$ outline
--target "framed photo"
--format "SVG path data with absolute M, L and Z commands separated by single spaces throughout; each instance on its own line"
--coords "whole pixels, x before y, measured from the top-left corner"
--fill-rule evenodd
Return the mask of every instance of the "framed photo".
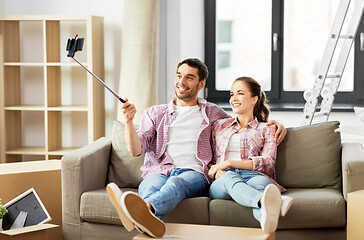
M 44 223 L 51 221 L 51 218 L 49 214 L 41 201 L 34 188 L 31 188 L 25 192 L 3 205 L 7 208 L 8 212 L 3 219 L 3 230 L 9 230 L 18 216 L 22 212 L 26 212 L 27 214 L 25 222 L 23 227 L 36 225 Z

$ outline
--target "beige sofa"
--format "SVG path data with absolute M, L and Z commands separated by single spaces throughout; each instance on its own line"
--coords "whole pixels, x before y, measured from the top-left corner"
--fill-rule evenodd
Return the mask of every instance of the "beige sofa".
M 294 198 L 294 202 L 290 210 L 285 217 L 281 217 L 275 239 L 311 239 L 345 239 L 346 213 L 346 196 L 348 192 L 364 189 L 364 152 L 360 143 L 347 143 L 341 144 L 340 134 L 333 131 L 339 126 L 338 122 L 327 123 L 289 129 L 284 142 L 279 145 L 276 167 L 277 181 L 288 190 L 284 194 Z M 141 180 L 139 168 L 143 162 L 143 156 L 133 159 L 129 154 L 125 146 L 123 125 L 115 120 L 113 127 L 113 134 L 112 139 L 102 138 L 93 143 L 63 157 L 62 162 L 63 221 L 62 226 L 64 239 L 130 239 L 137 234 L 135 230 L 129 233 L 122 226 L 116 212 L 106 196 L 105 187 L 108 181 L 116 182 L 122 189 L 137 191 L 137 187 Z M 206 196 L 183 200 L 173 211 L 165 216 L 165 222 L 219 225 L 251 227 L 259 227 L 259 223 L 254 219 L 251 209 L 242 206 L 230 200 L 212 200 Z

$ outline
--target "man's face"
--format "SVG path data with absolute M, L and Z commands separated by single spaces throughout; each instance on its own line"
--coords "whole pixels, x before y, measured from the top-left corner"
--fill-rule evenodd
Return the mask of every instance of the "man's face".
M 198 70 L 198 68 L 191 67 L 186 64 L 182 64 L 177 70 L 176 74 L 175 85 L 175 93 L 177 97 L 178 102 L 182 102 L 189 105 L 191 103 L 197 104 L 197 98 L 199 90 L 203 88 L 205 83 L 205 81 L 199 81 Z

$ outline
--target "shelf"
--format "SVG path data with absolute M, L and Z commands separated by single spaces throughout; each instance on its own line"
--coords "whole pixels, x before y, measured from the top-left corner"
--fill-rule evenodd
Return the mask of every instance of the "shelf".
M 74 151 L 80 148 L 81 147 L 72 147 L 68 148 L 63 148 L 50 151 L 48 151 L 48 154 L 51 155 L 61 155 L 59 156 L 64 155 L 70 153 L 73 151 Z
M 70 67 L 74 66 L 81 67 L 78 63 L 74 62 L 48 62 L 47 61 L 46 66 L 72 66 Z M 85 66 L 86 67 L 87 67 L 87 63 L 82 63 L 81 61 L 81 64 Z
M 34 67 L 41 66 L 39 67 L 46 66 L 80 66 L 78 63 L 74 62 L 45 62 L 47 63 L 41 62 L 4 62 L 4 66 L 25 66 L 29 67 L 36 66 Z M 87 67 L 87 63 L 83 62 L 80 63 L 86 67 Z
M 46 108 L 45 106 L 41 105 L 20 105 L 16 106 L 9 106 L 5 107 L 5 110 L 10 111 L 45 111 L 46 109 L 49 111 L 71 111 L 82 112 L 86 112 L 89 110 L 88 109 L 87 105 L 74 105 L 66 106 L 50 107 Z
M 69 15 L 61 15 L 63 16 L 57 15 L 0 15 L 0 21 L 91 21 L 92 19 L 103 18 L 101 17 L 93 16 L 89 16 Z
M 6 151 L 6 154 L 15 155 L 45 155 L 46 153 L 45 147 L 21 147 L 17 148 L 14 148 Z
M 44 111 L 45 109 L 46 108 L 42 105 L 19 105 L 17 106 L 9 106 L 5 107 L 5 110 L 12 111 Z
M 84 112 L 88 111 L 88 109 L 87 105 L 76 105 L 72 106 L 67 106 L 51 107 L 46 108 L 50 111 L 78 111 L 83 112 L 84 110 Z
M 44 63 L 40 62 L 6 62 L 5 61 L 4 66 L 40 66 L 40 67 L 44 66 Z

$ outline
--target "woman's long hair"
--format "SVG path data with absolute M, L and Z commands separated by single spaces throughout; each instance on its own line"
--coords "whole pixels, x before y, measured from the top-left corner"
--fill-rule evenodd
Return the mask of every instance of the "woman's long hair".
M 233 82 L 241 81 L 247 83 L 248 86 L 250 90 L 252 97 L 258 96 L 258 100 L 255 105 L 254 109 L 253 114 L 257 119 L 260 122 L 268 122 L 269 115 L 270 111 L 269 107 L 267 103 L 265 92 L 261 90 L 261 86 L 260 85 L 257 81 L 250 77 L 239 77 Z

